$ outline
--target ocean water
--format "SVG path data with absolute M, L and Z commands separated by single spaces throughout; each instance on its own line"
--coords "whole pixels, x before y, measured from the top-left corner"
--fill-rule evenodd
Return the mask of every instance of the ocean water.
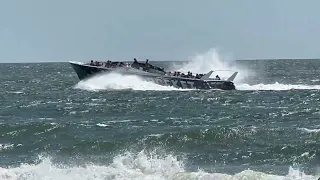
M 172 70 L 206 72 L 212 69 L 226 69 L 237 70 L 239 74 L 235 81 L 237 91 L 205 90 L 182 90 L 170 87 L 166 87 L 143 81 L 135 76 L 126 76 L 118 74 L 104 74 L 85 81 L 79 81 L 71 66 L 67 63 L 0 64 L 0 180 L 72 180 L 141 179 L 176 179 L 181 180 L 198 179 L 317 179 L 320 175 L 320 108 L 319 104 L 320 94 L 320 60 L 291 60 L 237 61 L 223 59 L 213 50 L 184 62 L 150 62 Z M 219 75 L 226 78 L 230 72 L 222 70 Z

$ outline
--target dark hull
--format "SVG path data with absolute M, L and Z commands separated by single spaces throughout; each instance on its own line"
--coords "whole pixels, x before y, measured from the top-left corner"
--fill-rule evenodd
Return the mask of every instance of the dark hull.
M 172 86 L 177 88 L 188 89 L 212 89 L 231 90 L 235 90 L 235 86 L 233 82 L 229 81 L 217 80 L 205 80 L 186 78 L 179 77 L 173 76 L 167 76 L 149 73 L 144 72 L 140 72 L 138 73 L 126 71 L 121 71 L 121 74 L 126 74 L 137 75 L 142 78 L 148 81 L 150 81 L 160 85 L 167 86 Z M 75 71 L 79 79 L 82 80 L 89 78 L 94 75 L 111 72 L 116 72 L 116 70 L 115 69 L 107 68 L 102 68 L 93 66 L 83 65 L 69 62 Z

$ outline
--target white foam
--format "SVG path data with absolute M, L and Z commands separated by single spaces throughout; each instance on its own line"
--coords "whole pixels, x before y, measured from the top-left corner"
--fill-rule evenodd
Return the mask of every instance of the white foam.
M 109 127 L 109 125 L 101 123 L 99 123 L 95 125 L 98 125 L 96 126 L 103 127 Z
M 277 82 L 273 84 L 258 84 L 254 85 L 244 84 L 236 84 L 236 88 L 239 90 L 274 90 L 278 91 L 283 90 L 291 90 L 295 89 L 302 90 L 306 89 L 307 90 L 320 89 L 320 85 L 299 85 L 285 84 L 281 84 Z
M 177 179 L 181 180 L 204 179 L 216 179 L 220 180 L 245 179 L 250 180 L 263 179 L 261 180 L 268 179 L 290 180 L 297 179 L 316 179 L 316 176 L 307 175 L 296 169 L 290 167 L 287 176 L 282 176 L 274 175 L 250 170 L 246 170 L 233 175 L 218 173 L 208 173 L 200 170 L 197 172 L 186 172 L 185 170 L 184 163 L 178 160 L 177 157 L 170 155 L 160 156 L 153 153 L 149 154 L 142 151 L 138 154 L 128 153 L 114 157 L 113 162 L 109 165 L 96 165 L 90 164 L 85 166 L 71 167 L 63 167 L 62 165 L 56 166 L 51 162 L 49 158 L 41 158 L 41 162 L 38 164 L 24 164 L 14 168 L 0 168 L 0 180 L 7 180 L 68 180 L 103 180 L 107 179 L 124 180 L 134 179 L 139 180 L 145 180 L 149 179 L 156 180 Z
M 0 153 L 3 149 L 4 150 L 12 149 L 14 146 L 14 144 L 10 144 L 8 143 L 6 144 L 0 144 Z
M 320 133 L 320 129 L 313 129 L 303 128 L 299 128 L 297 129 L 307 133 Z
M 313 82 L 319 82 L 320 80 L 320 79 L 314 79 L 309 81 Z
M 144 91 L 148 90 L 157 91 L 181 91 L 186 89 L 180 89 L 168 86 L 163 86 L 156 84 L 155 83 L 146 81 L 139 77 L 134 75 L 124 75 L 116 73 L 109 73 L 107 74 L 97 75 L 90 78 L 86 80 L 80 81 L 74 88 L 91 91 L 112 90 L 123 90 L 127 89 Z

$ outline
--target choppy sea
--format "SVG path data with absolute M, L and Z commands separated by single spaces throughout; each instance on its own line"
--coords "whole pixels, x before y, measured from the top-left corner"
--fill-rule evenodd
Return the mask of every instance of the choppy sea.
M 184 62 L 150 62 L 164 67 L 168 69 L 204 73 L 212 69 L 226 69 L 239 71 L 235 83 L 237 90 L 233 91 L 209 90 L 183 90 L 158 85 L 144 81 L 135 76 L 126 76 L 118 74 L 105 74 L 81 81 L 68 63 L 38 63 L 0 64 L 0 180 L 59 180 L 160 179 L 177 179 L 181 180 L 196 179 L 317 179 L 320 175 L 320 60 L 256 60 L 244 61 L 222 60 L 213 51 Z M 228 71 L 222 71 L 220 76 L 228 76 Z

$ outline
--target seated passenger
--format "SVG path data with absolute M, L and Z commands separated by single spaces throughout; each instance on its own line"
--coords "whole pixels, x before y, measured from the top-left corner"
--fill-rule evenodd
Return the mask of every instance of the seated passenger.
M 216 79 L 219 80 L 220 80 L 220 78 L 217 74 L 216 76 Z
M 94 64 L 93 60 L 91 60 L 90 65 L 93 66 Z
M 105 67 L 110 68 L 112 65 L 112 63 L 109 59 L 105 65 Z

